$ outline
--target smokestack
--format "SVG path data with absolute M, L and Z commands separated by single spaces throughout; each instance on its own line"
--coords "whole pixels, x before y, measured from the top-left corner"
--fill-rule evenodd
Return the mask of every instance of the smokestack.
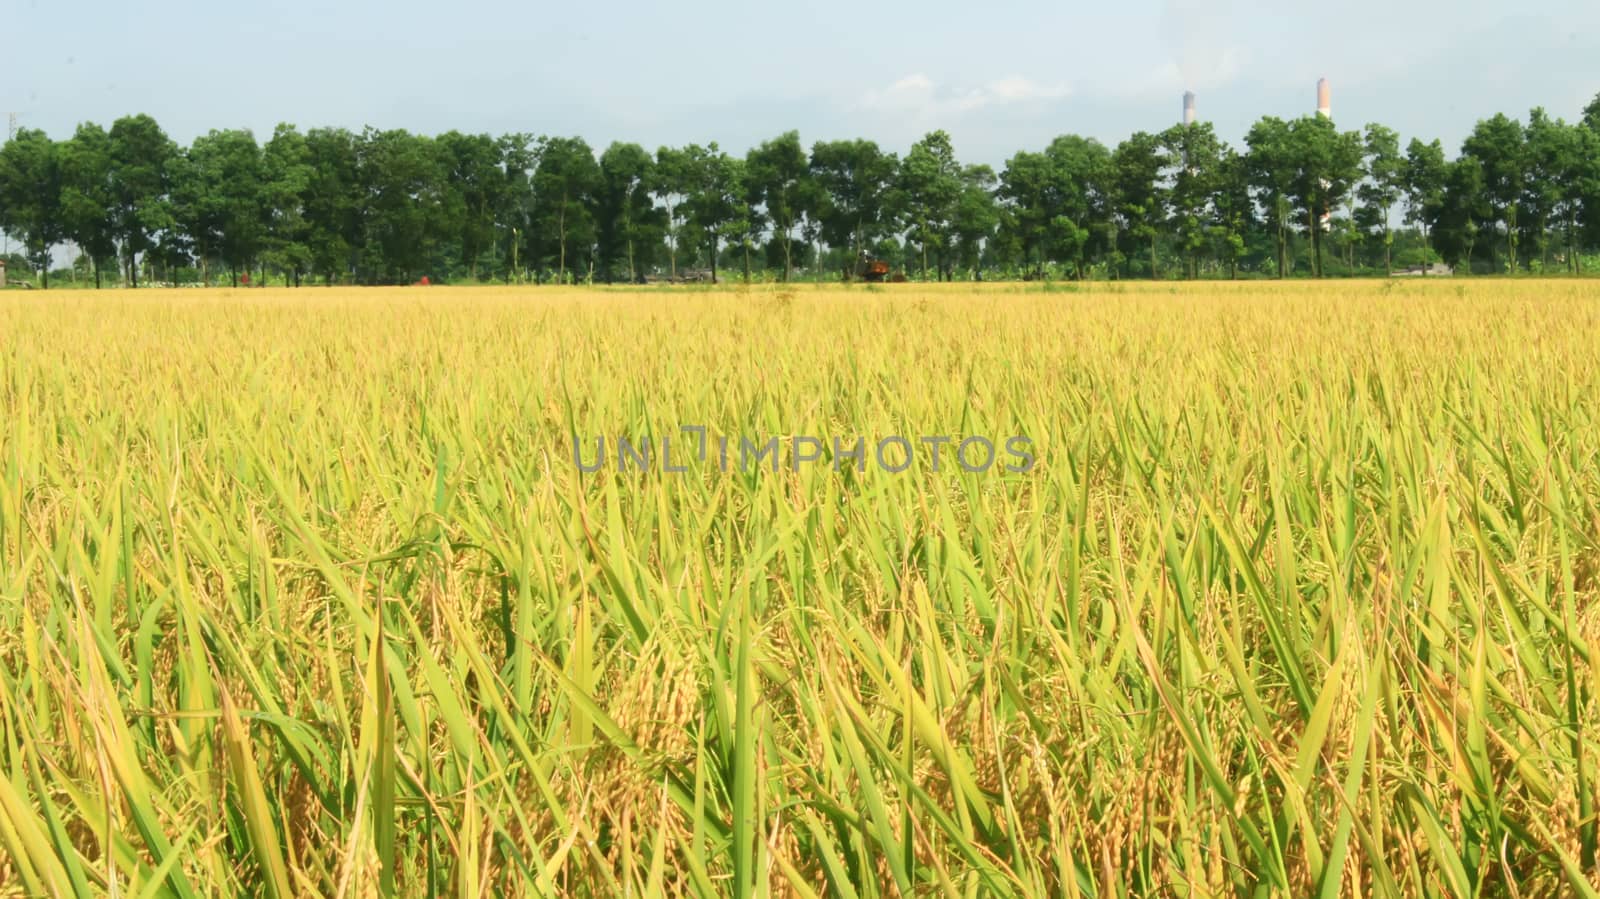
M 1193 126 L 1197 121 L 1196 102 L 1196 96 L 1194 92 L 1188 91 L 1183 96 L 1183 123 L 1185 127 Z
M 1331 88 L 1328 80 L 1325 76 L 1318 81 L 1317 90 L 1317 114 L 1324 118 L 1331 119 Z

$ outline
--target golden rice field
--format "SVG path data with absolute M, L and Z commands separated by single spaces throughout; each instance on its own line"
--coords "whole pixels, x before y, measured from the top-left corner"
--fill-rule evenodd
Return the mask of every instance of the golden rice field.
M 288 896 L 1595 896 L 1600 669 L 1600 282 L 1402 281 L 1310 284 L 830 288 L 689 290 L 475 289 L 7 293 L 0 297 L 0 888 L 5 895 Z M 1026 435 L 1036 460 L 1028 470 L 933 468 L 927 443 L 904 472 L 832 458 L 831 440 Z M 779 470 L 691 458 L 682 470 L 594 465 L 594 438 L 658 440 L 691 425 L 718 437 L 781 438 Z M 791 459 L 796 435 L 819 437 L 822 461 Z

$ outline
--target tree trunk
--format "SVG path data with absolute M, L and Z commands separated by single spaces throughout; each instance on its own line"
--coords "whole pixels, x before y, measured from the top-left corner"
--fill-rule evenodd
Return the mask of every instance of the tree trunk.
M 1516 231 L 1517 211 L 1514 203 L 1508 209 L 1506 218 L 1507 230 L 1507 241 L 1509 273 L 1514 275 L 1518 268 Z
M 784 258 L 784 269 L 783 280 L 786 284 L 790 279 L 792 270 L 792 240 L 791 235 L 793 228 L 792 221 L 782 235 Z
M 1285 223 L 1281 214 L 1278 219 L 1277 238 L 1278 264 L 1278 278 L 1283 279 L 1287 277 L 1288 265 L 1288 242 Z
M 666 206 L 668 217 L 667 233 L 669 250 L 669 271 L 671 279 L 676 280 L 676 251 L 677 237 L 674 225 L 674 208 L 672 203 L 668 202 Z
M 1574 238 L 1575 226 L 1571 213 L 1569 212 L 1566 228 L 1566 251 L 1568 259 L 1568 266 L 1571 274 L 1576 275 L 1581 274 L 1581 267 L 1578 252 Z
M 566 239 L 565 222 L 566 198 L 563 194 L 558 221 L 559 242 L 558 259 L 558 283 L 565 284 L 564 267 Z
M 1309 225 L 1311 231 L 1313 247 L 1312 260 L 1312 273 L 1315 278 L 1323 278 L 1322 240 L 1321 223 L 1316 207 L 1312 206 L 1308 211 Z

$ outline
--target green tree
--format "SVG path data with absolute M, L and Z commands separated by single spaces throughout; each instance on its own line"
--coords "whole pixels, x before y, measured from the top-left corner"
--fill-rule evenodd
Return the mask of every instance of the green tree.
M 746 160 L 730 157 L 735 188 L 742 196 L 743 202 L 735 206 L 733 216 L 723 227 L 730 243 L 737 243 L 740 249 L 744 282 L 748 284 L 752 276 L 752 251 L 761 246 L 768 227 L 768 222 L 761 200 L 761 192 L 750 184 Z
M 1403 171 L 1403 191 L 1407 209 L 1406 221 L 1418 227 L 1423 243 L 1425 261 L 1431 259 L 1430 238 L 1432 223 L 1438 219 L 1444 201 L 1449 168 L 1441 142 L 1437 139 L 1427 144 L 1414 138 L 1408 143 Z
M 176 226 L 169 198 L 171 165 L 178 154 L 177 146 L 150 116 L 140 114 L 116 119 L 110 130 L 112 209 L 113 226 L 120 245 L 123 264 L 130 285 L 138 287 L 138 263 L 141 256 L 154 249 L 161 234 L 174 231 Z
M 264 255 L 283 272 L 286 284 L 300 285 L 302 275 L 308 271 L 312 261 L 310 238 L 311 229 L 305 206 L 314 171 L 306 138 L 292 124 L 279 124 L 263 149 L 262 168 L 265 180 L 262 185 L 267 215 L 266 231 L 263 243 Z
M 1046 150 L 1055 181 L 1054 199 L 1059 205 L 1053 220 L 1053 242 L 1058 259 L 1071 263 L 1078 280 L 1087 277 L 1090 260 L 1099 250 L 1095 235 L 1104 233 L 1101 223 L 1110 217 L 1109 201 L 1111 177 L 1110 152 L 1097 140 L 1070 135 L 1055 138 Z
M 1225 148 L 1207 121 L 1191 125 L 1176 125 L 1163 132 L 1161 139 L 1170 171 L 1169 180 L 1169 227 L 1187 267 L 1187 278 L 1198 278 L 1200 256 L 1209 243 L 1212 216 L 1210 205 L 1215 195 Z
M 557 281 L 565 284 L 568 261 L 590 253 L 595 241 L 594 197 L 601 184 L 601 171 L 590 146 L 580 138 L 543 137 L 539 141 L 536 154 L 537 162 L 532 178 L 533 214 L 529 225 L 532 241 L 541 262 L 555 265 Z
M 498 218 L 507 184 L 504 171 L 504 144 L 487 134 L 465 134 L 452 130 L 437 136 L 436 142 L 444 170 L 445 185 L 449 199 L 446 204 L 457 213 L 461 261 L 470 280 L 478 281 L 480 260 L 496 239 Z
M 434 139 L 402 130 L 379 130 L 367 128 L 357 144 L 357 179 L 360 187 L 359 202 L 363 232 L 359 270 L 368 283 L 412 283 L 425 274 L 439 275 L 436 256 L 446 238 L 459 232 L 459 206 L 453 204 L 446 187 L 445 160 Z
M 1255 222 L 1253 214 L 1254 205 L 1249 180 L 1249 170 L 1247 158 L 1232 149 L 1224 147 L 1217 169 L 1217 175 L 1212 184 L 1213 193 L 1211 198 L 1212 222 L 1209 231 L 1217 248 L 1217 254 L 1226 264 L 1230 279 L 1237 279 L 1239 262 L 1246 249 L 1246 237 Z
M 666 233 L 670 275 L 675 278 L 683 231 L 686 225 L 684 202 L 692 189 L 688 154 L 684 149 L 660 147 L 657 152 L 649 186 L 650 192 L 662 206 L 666 214 Z
M 114 199 L 111 178 L 112 158 L 110 137 L 100 125 L 84 122 L 78 126 L 72 138 L 57 146 L 61 187 L 61 219 L 63 236 L 77 244 L 92 264 L 96 288 L 102 286 L 102 266 L 116 257 L 116 237 L 113 214 Z
M 683 207 L 688 228 L 707 253 L 713 281 L 717 276 L 717 262 L 724 240 L 734 239 L 748 244 L 748 234 L 752 225 L 745 191 L 743 162 L 722 151 L 714 141 L 705 146 L 691 145 L 684 150 L 683 163 L 684 184 L 687 188 Z
M 0 150 L 0 228 L 20 240 L 33 267 L 41 273 L 41 286 L 48 288 L 51 251 L 63 238 L 61 170 L 58 145 L 41 130 L 22 128 Z
M 849 252 L 843 262 L 847 274 L 872 242 L 892 232 L 897 226 L 891 195 L 899 164 L 895 154 L 883 152 L 876 143 L 866 140 L 842 140 L 816 143 L 811 151 L 810 170 L 822 191 L 819 212 L 821 238 L 834 248 L 848 248 Z
M 1390 225 L 1393 207 L 1399 202 L 1405 186 L 1405 158 L 1401 155 L 1398 136 L 1394 131 L 1379 124 L 1368 124 L 1364 136 L 1365 176 L 1356 192 L 1363 206 L 1369 213 L 1366 218 L 1367 232 L 1377 234 L 1382 245 L 1385 274 L 1393 274 L 1392 256 L 1393 237 Z
M 1493 224 L 1495 214 L 1487 199 L 1485 174 L 1480 160 L 1472 156 L 1464 156 L 1446 165 L 1443 197 L 1431 225 L 1435 245 L 1442 258 L 1461 274 L 1470 274 L 1473 258 L 1485 223 Z
M 1166 159 L 1165 145 L 1161 137 L 1140 131 L 1120 143 L 1112 154 L 1113 210 L 1120 229 L 1148 250 L 1149 274 L 1152 279 L 1159 278 L 1158 240 L 1167 217 L 1168 190 L 1163 175 Z
M 513 133 L 499 137 L 497 142 L 502 162 L 502 183 L 499 191 L 496 215 L 496 248 L 501 238 L 505 240 L 506 250 L 502 256 L 502 262 L 508 283 L 514 280 L 520 284 L 524 274 L 522 251 L 523 237 L 527 233 L 533 210 L 533 175 L 537 162 L 537 143 L 532 135 L 524 133 Z
M 761 205 L 772 227 L 775 245 L 780 248 L 782 256 L 782 277 L 785 282 L 790 279 L 794 265 L 793 250 L 796 229 L 805 217 L 815 192 L 811 179 L 809 162 L 797 131 L 790 131 L 749 151 L 745 166 L 748 189 L 752 203 Z
M 1267 116 L 1252 125 L 1246 137 L 1247 150 L 1246 165 L 1250 184 L 1255 190 L 1257 203 L 1273 235 L 1277 275 L 1280 279 L 1287 277 L 1293 187 L 1298 166 L 1289 123 L 1276 117 Z
M 1001 231 L 1011 231 L 1024 263 L 1031 265 L 1035 274 L 1042 275 L 1048 262 L 1071 263 L 1075 277 L 1084 278 L 1096 223 L 1108 205 L 1099 195 L 1107 190 L 1113 169 L 1110 153 L 1095 140 L 1066 134 L 1053 140 L 1043 153 L 1020 152 L 1009 161 L 1000 176 L 998 195 L 1007 205 L 1009 214 L 1002 218 Z
M 1527 160 L 1526 135 L 1520 123 L 1502 114 L 1479 122 L 1463 144 L 1462 154 L 1478 161 L 1482 171 L 1484 199 L 1490 211 L 1493 226 L 1503 233 L 1508 270 L 1514 273 L 1519 269 L 1518 241 L 1519 217 L 1526 190 Z
M 267 221 L 267 204 L 262 194 L 263 174 L 261 151 L 252 133 L 246 130 L 213 131 L 193 141 L 177 170 L 173 191 L 179 221 L 189 235 L 201 260 L 219 259 L 228 270 L 232 285 L 237 286 L 240 270 L 249 271 L 262 247 Z
M 611 281 L 615 265 L 625 262 L 628 281 L 633 282 L 652 261 L 652 251 L 658 247 L 664 234 L 664 212 L 656 207 L 649 192 L 653 163 L 651 155 L 636 143 L 613 143 L 600 158 L 601 183 L 597 205 L 598 251 L 600 267 L 607 281 Z
M 1541 107 L 1532 110 L 1526 132 L 1527 178 L 1523 205 L 1528 212 L 1524 217 L 1523 240 L 1535 246 L 1542 262 L 1541 270 L 1549 271 L 1553 229 L 1561 233 L 1566 269 L 1574 274 L 1579 272 L 1580 235 L 1579 226 L 1585 193 L 1594 176 L 1596 161 L 1594 134 L 1582 125 L 1570 125 L 1560 119 L 1552 119 Z
M 302 196 L 302 214 L 306 225 L 305 243 L 309 250 L 308 270 L 331 284 L 352 273 L 364 238 L 362 214 L 366 199 L 361 186 L 359 137 L 343 128 L 323 128 L 307 131 L 304 143 L 310 176 Z
M 981 264 L 981 253 L 986 243 L 992 239 L 1000 219 L 995 194 L 999 179 L 989 165 L 969 165 L 962 170 L 959 189 L 955 205 L 951 231 L 954 237 L 954 251 L 951 256 L 951 269 L 946 272 L 947 279 L 953 280 L 953 266 L 957 264 L 970 272 L 978 270 Z
M 1360 177 L 1363 152 L 1361 136 L 1358 132 L 1338 132 L 1330 119 L 1319 116 L 1307 116 L 1288 122 L 1288 144 L 1293 175 L 1289 183 L 1289 194 L 1296 206 L 1311 242 L 1313 276 L 1321 278 L 1325 273 L 1323 259 L 1323 237 L 1329 225 L 1329 217 L 1341 204 Z
M 1054 189 L 1050 160 L 1044 153 L 1022 151 L 1010 157 L 1000 175 L 997 195 L 1006 206 L 999 228 L 1007 238 L 1005 243 L 1015 247 L 1018 258 L 1022 265 L 1035 275 L 1043 274 L 1049 240 L 1049 232 L 1054 217 L 1052 193 Z
M 921 255 L 920 276 L 926 280 L 930 245 L 934 249 L 940 273 L 946 269 L 946 256 L 954 240 L 953 227 L 962 186 L 962 169 L 957 161 L 949 135 L 941 130 L 930 133 L 913 145 L 900 166 L 897 186 L 902 198 L 909 239 L 917 242 Z

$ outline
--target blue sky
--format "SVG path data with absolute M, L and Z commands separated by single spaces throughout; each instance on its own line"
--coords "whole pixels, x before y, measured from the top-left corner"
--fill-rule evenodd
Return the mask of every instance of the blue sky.
M 1113 144 L 1135 130 L 1158 130 L 1177 120 L 1184 88 L 1197 91 L 1200 114 L 1233 141 L 1261 114 L 1291 116 L 1311 111 L 1318 76 L 1332 80 L 1335 120 L 1349 129 L 1377 120 L 1411 136 L 1442 137 L 1452 152 L 1475 120 L 1501 110 L 1522 117 L 1536 104 L 1570 120 L 1600 89 L 1600 0 L 1535 0 L 1523 4 L 1472 0 L 1330 0 L 1322 4 L 1229 0 L 1140 0 L 1095 4 L 1022 0 L 775 4 L 704 0 L 659 5 L 596 0 L 587 4 L 474 0 L 452 3 L 303 0 L 249 5 L 183 0 L 8 0 L 0 21 L 0 112 L 17 111 L 23 124 L 65 137 L 77 122 L 148 111 L 182 142 L 213 127 L 249 127 L 265 138 L 275 124 L 401 127 L 431 133 L 447 130 L 579 134 L 598 147 L 618 138 L 654 146 L 713 140 L 735 152 L 792 127 L 806 140 L 863 135 L 898 151 L 933 127 L 950 131 L 964 160 L 1000 164 L 1015 150 L 1038 148 L 1060 133 L 1082 133 Z

